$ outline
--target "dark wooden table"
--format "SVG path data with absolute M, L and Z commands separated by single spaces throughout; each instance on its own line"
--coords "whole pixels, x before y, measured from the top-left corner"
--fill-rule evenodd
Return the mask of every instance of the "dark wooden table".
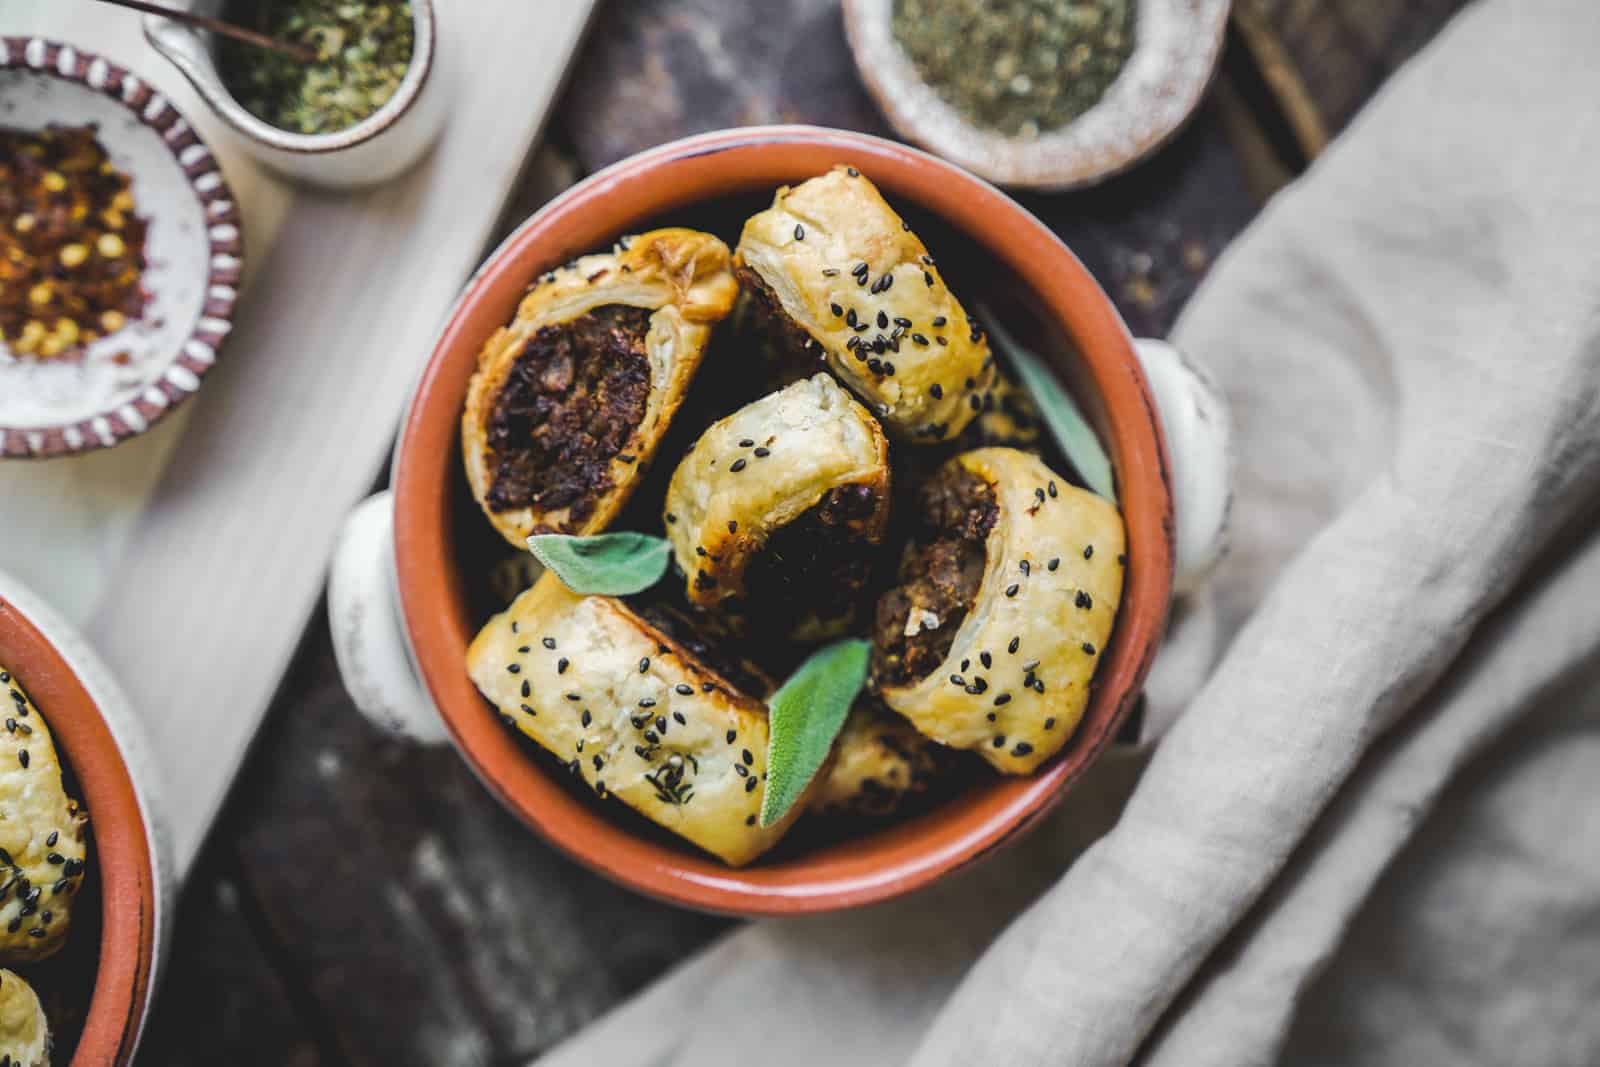
M 166 1065 L 470 1065 L 526 1063 L 728 927 L 727 921 L 678 910 L 616 888 L 552 851 L 499 808 L 450 749 L 421 750 L 386 739 L 367 726 L 341 689 L 320 612 L 180 904 L 176 938 L 141 1062 Z M 1248 223 L 1268 196 L 1309 162 L 1399 64 L 1430 38 L 1466 0 L 1239 0 L 1220 76 L 1193 123 L 1167 147 L 1127 175 L 1089 192 L 1025 198 L 1100 278 L 1136 333 L 1164 334 L 1223 246 Z M 844 40 L 836 0 L 610 0 L 604 3 L 507 225 L 513 225 L 564 184 L 633 152 L 689 132 L 732 125 L 795 120 L 888 133 L 857 81 Z

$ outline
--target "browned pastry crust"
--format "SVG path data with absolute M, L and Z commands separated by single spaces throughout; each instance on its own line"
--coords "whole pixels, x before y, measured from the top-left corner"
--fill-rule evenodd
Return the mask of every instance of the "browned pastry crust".
M 878 422 L 828 374 L 818 374 L 753 402 L 710 427 L 678 465 L 667 492 L 664 521 L 678 564 L 686 576 L 688 599 L 701 606 L 728 605 L 748 596 L 762 613 L 780 615 L 795 611 L 801 639 L 818 639 L 837 629 L 836 613 L 852 606 L 866 578 L 866 556 L 881 541 L 889 510 L 889 449 Z
M 1112 631 L 1122 589 L 1125 532 L 1115 506 L 1056 475 L 1036 457 L 1010 448 L 985 448 L 963 453 L 950 460 L 925 495 L 925 530 L 908 550 L 898 584 L 880 599 L 874 638 L 873 676 L 884 702 L 932 739 L 956 748 L 973 749 L 1004 773 L 1030 773 L 1063 746 L 1085 711 L 1099 657 Z
M 492 335 L 480 354 L 462 419 L 463 456 L 473 494 L 496 529 L 519 549 L 535 531 L 584 535 L 603 529 L 631 495 L 688 389 L 714 325 L 730 313 L 737 295 L 727 246 L 709 234 L 673 227 L 623 239 L 611 253 L 586 256 L 543 277 L 523 299 L 512 322 Z
M 763 701 L 738 689 L 671 636 L 647 622 L 619 599 L 572 594 L 553 574 L 547 574 L 481 630 L 468 651 L 468 669 L 475 684 L 513 726 L 552 753 L 599 795 L 614 797 L 646 817 L 734 866 L 745 865 L 776 843 L 803 805 L 776 826 L 762 827 L 758 820 L 767 772 L 768 722 Z
M 977 414 L 995 371 L 985 335 L 951 293 L 928 250 L 858 169 L 842 166 L 794 187 L 779 188 L 771 207 L 747 220 L 734 259 L 749 298 L 765 303 L 766 318 L 789 320 L 789 346 L 803 349 L 794 360 L 803 365 L 814 350 L 824 357 L 829 368 L 899 436 L 927 444 L 955 438 Z M 782 346 L 784 330 L 768 329 L 768 342 Z

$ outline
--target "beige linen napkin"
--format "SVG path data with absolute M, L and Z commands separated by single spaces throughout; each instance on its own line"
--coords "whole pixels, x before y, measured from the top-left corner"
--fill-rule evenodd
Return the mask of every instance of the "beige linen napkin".
M 840 916 L 753 924 L 719 943 L 541 1062 L 549 1066 L 888 1063 L 1034 1065 L 1332 1063 L 1600 1063 L 1600 661 L 1600 43 L 1600 8 L 1590 0 L 1480 0 L 1406 68 L 1306 178 L 1277 198 L 1218 265 L 1179 323 L 1175 340 L 1216 375 L 1233 403 L 1240 451 L 1234 549 L 1213 589 L 1232 647 L 1150 758 L 1123 752 L 1104 762 L 1039 831 L 983 867 L 907 900 Z

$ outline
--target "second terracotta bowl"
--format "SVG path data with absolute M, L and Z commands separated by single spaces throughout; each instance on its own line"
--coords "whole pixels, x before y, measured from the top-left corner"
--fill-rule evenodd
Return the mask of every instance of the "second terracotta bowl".
M 948 163 L 898 144 L 853 133 L 805 127 L 768 127 L 719 132 L 676 142 L 623 161 L 571 189 L 526 222 L 484 264 L 459 301 L 420 380 L 399 444 L 394 477 L 394 550 L 403 624 L 425 685 L 456 745 L 489 789 L 519 817 L 565 851 L 612 879 L 660 898 L 706 910 L 750 915 L 813 912 L 861 905 L 907 892 L 973 862 L 1013 838 L 1048 811 L 1109 743 L 1135 700 L 1164 630 L 1173 576 L 1172 499 L 1160 423 L 1128 332 L 1108 298 L 1073 254 L 1040 222 L 998 190 Z M 928 813 L 852 839 L 778 850 L 746 869 L 732 870 L 689 846 L 643 830 L 632 817 L 570 790 L 503 727 L 466 675 L 466 649 L 483 616 L 474 613 L 464 575 L 474 562 L 462 524 L 474 509 L 460 473 L 459 418 L 479 348 L 511 316 L 524 290 L 542 271 L 662 220 L 709 229 L 733 243 L 742 218 L 766 205 L 777 185 L 803 180 L 842 162 L 857 165 L 918 229 L 966 301 L 1018 309 L 1016 328 L 1046 340 L 1041 349 L 1096 424 L 1114 463 L 1127 533 L 1126 587 L 1112 643 L 1101 664 L 1086 717 L 1067 748 L 1032 777 L 983 779 Z

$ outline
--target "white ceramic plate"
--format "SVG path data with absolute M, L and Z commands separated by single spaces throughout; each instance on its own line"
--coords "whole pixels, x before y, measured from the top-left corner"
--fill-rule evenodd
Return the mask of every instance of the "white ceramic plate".
M 0 341 L 0 457 L 52 456 L 108 447 L 144 431 L 198 389 L 228 331 L 243 260 L 239 216 L 229 188 L 210 150 L 168 100 L 130 72 L 102 58 L 44 38 L 0 37 L 0 126 L 25 130 L 92 124 L 113 165 L 130 177 L 136 213 L 148 220 L 145 312 L 139 321 L 92 343 L 81 361 L 18 360 Z

